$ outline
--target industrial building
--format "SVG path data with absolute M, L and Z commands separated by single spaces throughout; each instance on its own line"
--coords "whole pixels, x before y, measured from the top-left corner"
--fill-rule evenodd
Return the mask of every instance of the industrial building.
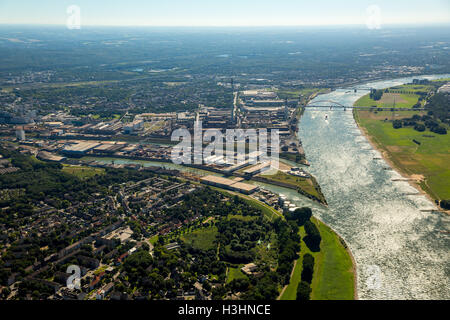
M 44 151 L 42 151 L 37 154 L 37 158 L 42 160 L 56 162 L 60 162 L 66 159 L 65 157 L 59 156 L 55 154 Z
M 102 122 L 95 124 L 87 124 L 79 128 L 79 130 L 86 133 L 95 134 L 112 135 L 120 133 L 124 125 L 120 122 L 115 120 L 116 121 L 108 122 L 109 123 Z
M 225 173 L 229 174 L 233 172 L 243 168 L 250 165 L 250 160 L 245 160 L 245 161 L 238 163 L 234 165 L 223 170 Z
M 70 155 L 77 156 L 82 156 L 100 145 L 100 143 L 92 142 L 81 142 L 76 144 L 67 146 L 62 150 L 62 152 Z
M 244 174 L 252 176 L 262 172 L 270 169 L 271 163 L 269 162 L 265 162 L 251 167 L 243 171 Z
M 216 176 L 209 175 L 201 178 L 201 182 L 205 184 L 214 186 L 234 191 L 237 191 L 246 194 L 251 194 L 259 190 L 259 187 L 254 185 L 249 184 L 240 182 L 241 179 L 235 180 L 225 178 Z
M 241 93 L 241 96 L 244 100 L 249 99 L 273 99 L 277 98 L 277 93 L 273 92 L 274 91 L 254 90 L 246 90 Z
M 258 107 L 271 107 L 269 106 L 275 107 L 280 107 L 285 105 L 285 101 L 278 99 L 273 99 L 269 100 L 252 100 L 246 101 L 246 105 Z
M 215 128 L 219 129 L 234 128 L 234 117 L 233 110 L 225 109 L 220 109 L 209 107 L 205 107 L 199 114 L 199 120 L 201 120 L 203 128 Z
M 124 129 L 124 133 L 129 134 L 137 133 L 135 132 L 141 130 L 144 128 L 144 121 L 142 120 L 137 120 L 127 124 L 122 128 Z
M 112 154 L 120 150 L 125 147 L 125 144 L 114 144 L 108 143 L 110 144 L 102 144 L 94 148 L 93 151 L 96 153 Z

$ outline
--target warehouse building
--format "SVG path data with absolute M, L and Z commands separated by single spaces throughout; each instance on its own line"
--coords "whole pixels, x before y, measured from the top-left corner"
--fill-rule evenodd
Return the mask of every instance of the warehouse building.
M 123 144 L 102 144 L 94 148 L 94 152 L 96 153 L 107 154 L 112 154 L 120 150 L 126 146 Z
M 62 152 L 73 156 L 82 156 L 86 154 L 88 152 L 92 150 L 100 145 L 100 143 L 90 142 L 81 142 L 79 143 L 67 146 L 62 150 Z
M 259 190 L 259 187 L 254 185 L 243 183 L 237 180 L 233 180 L 221 177 L 209 175 L 201 178 L 201 182 L 205 184 L 222 188 L 234 191 L 237 191 L 246 194 L 251 194 Z
M 271 163 L 269 162 L 264 162 L 249 168 L 243 171 L 244 174 L 252 176 L 263 172 L 270 169 L 271 165 Z

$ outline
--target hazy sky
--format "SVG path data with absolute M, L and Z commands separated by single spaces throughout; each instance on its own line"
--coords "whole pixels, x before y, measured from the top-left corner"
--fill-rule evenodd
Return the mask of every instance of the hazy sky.
M 81 25 L 128 25 L 139 26 L 143 25 L 156 26 L 262 26 L 362 24 L 366 24 L 368 18 L 367 7 L 375 5 L 381 9 L 381 24 L 409 24 L 450 23 L 450 0 L 313 0 L 68 0 L 0 0 L 0 24 L 58 24 L 65 25 L 68 18 L 67 9 L 70 5 L 77 5 L 81 10 Z

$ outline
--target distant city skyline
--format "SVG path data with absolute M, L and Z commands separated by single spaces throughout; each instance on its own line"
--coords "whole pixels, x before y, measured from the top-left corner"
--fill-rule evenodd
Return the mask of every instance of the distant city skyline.
M 450 0 L 430 0 L 425 2 L 416 0 L 400 0 L 396 1 L 380 0 L 376 1 L 358 0 L 337 1 L 327 0 L 306 1 L 300 0 L 231 0 L 225 1 L 203 0 L 174 0 L 160 1 L 152 0 L 148 1 L 142 0 L 94 0 L 42 0 L 38 1 L 30 0 L 0 0 L 0 24 L 37 24 L 66 25 L 70 15 L 66 10 L 73 5 L 79 7 L 81 12 L 81 26 L 218 26 L 309 26 L 342 25 L 367 25 L 400 24 L 445 24 L 450 23 Z

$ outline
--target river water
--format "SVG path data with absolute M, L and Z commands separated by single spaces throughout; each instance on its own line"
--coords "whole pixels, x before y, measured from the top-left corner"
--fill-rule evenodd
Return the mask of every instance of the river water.
M 418 191 L 406 182 L 395 182 L 391 180 L 401 177 L 396 171 L 384 170 L 390 166 L 383 160 L 374 160 L 382 155 L 373 149 L 359 129 L 353 118 L 352 111 L 332 111 L 321 109 L 307 109 L 301 119 L 299 126 L 299 135 L 311 165 L 307 170 L 316 177 L 328 202 L 328 209 L 302 196 L 293 190 L 257 182 L 252 182 L 276 193 L 286 195 L 290 201 L 298 206 L 308 206 L 313 208 L 314 215 L 330 226 L 346 241 L 354 256 L 357 267 L 357 290 L 360 299 L 450 299 L 450 236 L 450 219 L 447 215 L 422 211 L 436 208 L 424 195 L 407 195 Z M 345 105 L 351 105 L 368 91 L 343 89 L 319 96 L 310 103 L 320 105 L 320 101 L 329 100 Z M 427 79 L 447 78 L 449 75 L 406 78 L 369 83 L 360 86 L 380 89 L 411 82 L 413 78 Z M 115 163 L 140 163 L 178 169 L 204 175 L 209 173 L 172 164 L 115 159 Z M 96 158 L 100 161 L 109 162 L 112 160 Z
M 397 172 L 384 169 L 390 166 L 383 160 L 373 160 L 382 155 L 374 150 L 362 134 L 353 118 L 352 111 L 325 111 L 316 109 L 306 109 L 300 122 L 299 135 L 311 166 L 309 170 L 317 179 L 328 202 L 329 209 L 315 209 L 315 215 L 341 235 L 349 246 L 356 260 L 358 276 L 357 286 L 359 298 L 364 299 L 450 299 L 450 269 L 449 260 L 450 237 L 450 219 L 447 215 L 420 211 L 435 208 L 433 203 L 421 195 L 405 195 L 418 192 L 406 182 L 393 182 L 392 179 L 401 177 Z M 368 91 L 338 90 L 318 97 L 310 103 L 320 106 L 320 101 L 329 100 L 346 105 L 351 105 Z M 362 86 L 380 89 L 411 82 L 412 78 L 370 83 Z M 429 79 L 443 77 L 429 76 Z

